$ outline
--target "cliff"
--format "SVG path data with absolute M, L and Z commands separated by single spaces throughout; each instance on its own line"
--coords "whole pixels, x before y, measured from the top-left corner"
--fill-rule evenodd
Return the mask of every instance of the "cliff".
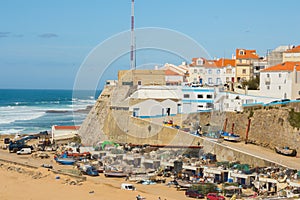
M 191 135 L 179 130 L 162 126 L 162 119 L 154 119 L 146 120 L 132 117 L 132 114 L 128 111 L 129 103 L 127 98 L 136 88 L 127 86 L 115 87 L 110 86 L 104 89 L 97 101 L 80 128 L 79 133 L 82 139 L 82 143 L 88 145 L 94 145 L 100 141 L 110 139 L 118 142 L 131 143 L 156 144 L 175 144 L 186 145 L 197 144 L 199 140 Z M 244 139 L 246 138 L 246 131 L 249 117 L 251 121 L 248 137 L 248 142 L 273 149 L 276 146 L 288 146 L 291 148 L 296 148 L 300 153 L 300 133 L 299 128 L 293 127 L 289 120 L 290 116 L 290 112 L 293 108 L 297 113 L 300 109 L 299 103 L 292 103 L 287 106 L 286 105 L 274 107 L 256 107 L 248 108 L 242 113 L 221 113 L 219 119 L 219 127 L 222 128 L 225 120 L 227 117 L 227 124 L 226 131 L 231 131 L 232 124 L 234 123 L 234 132 L 238 134 Z M 208 123 L 213 124 L 219 116 L 211 117 L 209 113 L 196 113 L 194 114 L 174 116 L 174 121 L 178 124 L 185 127 L 191 127 L 199 121 L 202 127 Z

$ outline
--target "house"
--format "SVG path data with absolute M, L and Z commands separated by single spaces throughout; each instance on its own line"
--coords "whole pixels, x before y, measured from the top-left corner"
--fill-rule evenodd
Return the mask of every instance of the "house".
M 206 73 L 205 71 L 205 67 L 204 65 L 208 66 L 207 60 L 204 58 L 192 58 L 192 63 L 190 64 L 188 73 L 189 75 L 187 79 L 189 83 L 202 84 L 206 83 L 204 82 Z
M 143 85 L 166 85 L 165 78 L 165 71 L 163 70 L 119 70 L 118 73 L 118 81 L 119 85 L 128 85 L 132 86 Z
M 284 53 L 283 51 L 283 62 L 300 62 L 300 45 L 295 47 L 294 47 L 285 51 Z
M 168 116 L 173 116 L 177 114 L 182 112 L 181 103 L 182 94 L 180 87 L 174 86 L 142 86 L 130 96 L 129 105 L 129 111 L 132 112 L 132 116 L 137 117 L 144 118 L 148 118 Z
M 194 87 L 182 87 L 182 113 L 192 113 L 212 110 L 214 107 L 213 103 L 214 103 L 215 94 L 215 90 L 214 88 Z
M 62 140 L 66 140 L 71 139 L 78 135 L 78 133 L 80 126 L 60 126 L 54 125 L 53 124 L 51 133 L 52 135 L 51 141 L 53 144 L 54 140 L 56 142 Z
M 190 83 L 194 83 L 202 85 L 212 86 L 223 85 L 227 83 L 231 83 L 235 81 L 235 59 L 226 59 L 224 58 L 216 60 L 208 60 L 204 58 L 193 58 L 189 68 L 189 81 Z
M 268 67 L 276 65 L 284 62 L 283 59 L 283 53 L 292 48 L 294 46 L 289 45 L 285 45 L 283 46 L 279 46 L 273 50 L 269 51 L 268 51 L 267 55 Z
M 300 98 L 300 62 L 284 62 L 284 63 L 273 66 L 268 68 L 261 71 L 260 76 L 260 92 L 265 96 L 266 96 L 283 99 L 293 99 Z
M 236 49 L 236 78 L 237 82 L 240 82 L 249 80 L 254 77 L 252 76 L 254 75 L 253 62 L 259 60 L 259 56 L 256 54 L 256 50 L 238 49 Z
M 166 70 L 165 71 L 165 77 L 166 85 L 181 85 L 184 81 L 184 75 L 170 69 Z
M 220 78 L 221 84 L 225 84 L 234 83 L 235 81 L 235 71 L 236 61 L 237 60 L 233 59 L 222 58 L 214 61 L 217 68 L 220 69 L 220 73 L 218 78 Z

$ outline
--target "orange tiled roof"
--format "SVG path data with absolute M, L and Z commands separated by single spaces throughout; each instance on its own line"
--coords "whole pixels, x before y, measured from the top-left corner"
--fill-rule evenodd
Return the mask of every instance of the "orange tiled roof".
M 215 65 L 218 67 L 222 67 L 230 65 L 231 66 L 236 66 L 236 60 L 234 59 L 230 59 L 223 58 L 219 59 L 215 61 Z
M 172 76 L 180 76 L 180 74 L 176 72 L 169 69 L 165 70 L 165 75 Z
M 284 52 L 287 53 L 299 53 L 300 51 L 300 45 L 299 45 L 295 47 Z
M 259 59 L 259 57 L 256 53 L 256 50 L 251 50 L 241 49 L 236 49 L 236 59 Z M 243 50 L 244 51 L 244 55 L 241 55 L 239 54 L 240 50 Z
M 54 126 L 54 129 L 59 130 L 77 130 L 81 127 L 79 126 Z
M 283 63 L 273 66 L 267 68 L 261 71 L 264 71 L 262 72 L 275 71 L 293 71 L 295 66 L 296 66 L 296 70 L 299 71 L 300 71 L 300 62 L 286 62 L 284 63 Z

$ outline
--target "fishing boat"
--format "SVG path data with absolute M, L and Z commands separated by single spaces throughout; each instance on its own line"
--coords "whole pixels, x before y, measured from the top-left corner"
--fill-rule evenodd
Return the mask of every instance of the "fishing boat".
M 227 132 L 222 132 L 221 134 L 221 138 L 222 136 L 224 140 L 228 141 L 237 142 L 241 141 L 241 139 L 239 135 L 233 133 Z
M 122 172 L 124 171 L 104 171 L 105 178 L 106 177 L 112 177 L 121 178 L 129 176 L 127 175 L 129 174 Z
M 275 147 L 275 149 L 276 153 L 281 154 L 287 156 L 296 156 L 297 154 L 297 153 L 296 149 L 292 149 L 288 147 Z
M 72 158 L 62 158 L 54 157 L 54 161 L 55 159 L 57 163 L 64 165 L 73 165 L 76 161 Z
M 76 161 L 76 160 L 67 156 L 67 152 L 64 153 L 59 157 L 55 155 L 54 158 L 55 161 L 60 164 L 65 165 L 73 165 Z

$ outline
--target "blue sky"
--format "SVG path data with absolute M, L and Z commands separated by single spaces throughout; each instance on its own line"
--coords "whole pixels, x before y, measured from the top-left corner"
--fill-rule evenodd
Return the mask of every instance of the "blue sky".
M 75 78 L 80 67 L 87 56 L 97 45 L 114 35 L 129 30 L 130 26 L 131 0 L 90 0 L 86 1 L 78 0 L 0 0 L 0 88 L 32 88 L 55 89 L 69 89 L 73 88 Z M 300 20 L 299 8 L 300 2 L 296 0 L 283 1 L 259 0 L 246 1 L 200 0 L 188 0 L 184 1 L 172 0 L 135 0 L 135 28 L 152 27 L 158 27 L 175 30 L 192 38 L 206 49 L 211 57 L 231 57 L 236 48 L 256 49 L 260 55 L 264 56 L 268 49 L 272 49 L 280 45 L 299 44 Z M 115 71 L 107 72 L 102 79 L 116 79 L 116 70 L 129 68 L 129 55 L 112 64 Z M 166 56 L 157 57 L 154 63 L 163 63 L 168 62 L 178 64 L 179 60 L 170 58 Z M 143 64 L 143 59 L 139 58 L 137 64 Z

